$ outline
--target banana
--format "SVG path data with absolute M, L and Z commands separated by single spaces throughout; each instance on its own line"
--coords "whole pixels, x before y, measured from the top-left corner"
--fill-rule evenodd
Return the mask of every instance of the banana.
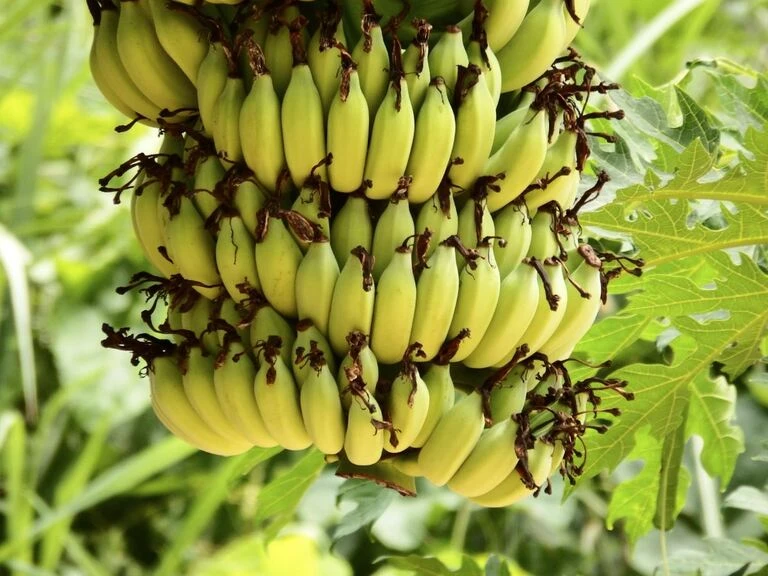
M 350 332 L 358 330 L 369 336 L 372 322 L 375 294 L 374 280 L 371 274 L 372 261 L 370 255 L 361 245 L 351 251 L 335 285 L 330 310 L 328 330 L 328 337 L 334 352 L 341 357 L 347 352 L 347 336 Z
M 522 92 L 520 101 L 516 104 L 518 106 L 497 120 L 494 135 L 494 140 L 491 152 L 494 155 L 509 137 L 526 119 L 529 113 L 529 109 L 535 98 L 535 93 L 531 90 Z
M 340 268 L 327 237 L 318 236 L 311 244 L 307 252 L 302 259 L 296 272 L 295 289 L 297 312 L 299 318 L 303 320 L 311 320 L 321 333 L 328 334 L 329 322 L 335 285 L 340 275 Z
M 372 394 L 363 387 L 356 390 L 354 399 L 348 409 L 347 426 L 344 444 L 345 457 L 353 464 L 364 466 L 375 464 L 381 457 L 384 448 L 385 438 L 383 427 L 384 419 L 378 403 Z
M 117 33 L 119 18 L 119 13 L 115 6 L 111 3 L 104 2 L 95 24 L 94 38 L 90 63 L 94 78 L 100 88 L 105 85 L 107 91 L 113 93 L 117 99 L 125 104 L 133 113 L 128 114 L 132 119 L 138 114 L 153 122 L 160 116 L 160 107 L 149 99 L 137 85 L 130 78 L 120 58 L 117 43 Z
M 246 85 L 246 91 L 251 92 L 253 81 L 255 76 L 251 65 L 251 58 L 248 46 L 258 45 L 260 51 L 265 44 L 266 38 L 268 33 L 270 22 L 268 15 L 260 6 L 252 4 L 245 9 L 246 17 L 240 20 L 237 35 L 248 35 L 249 39 L 245 40 L 245 50 L 240 51 L 238 59 L 239 68 Z M 241 12 L 241 16 L 245 13 Z
M 496 265 L 490 241 L 485 239 L 478 248 L 479 258 L 467 263 L 460 273 L 458 294 L 452 320 L 447 335 L 449 339 L 455 338 L 464 330 L 469 330 L 469 335 L 461 340 L 452 361 L 459 362 L 470 356 L 480 344 L 493 319 L 499 298 L 501 281 L 498 267 Z
M 533 188 L 524 195 L 525 202 L 531 212 L 535 211 L 544 204 L 554 201 L 564 210 L 570 208 L 577 192 L 581 174 L 576 169 L 577 132 L 570 130 L 565 130 L 548 150 L 543 164 L 533 181 L 542 183 L 540 188 Z
M 296 275 L 303 256 L 302 252 L 285 223 L 285 212 L 281 211 L 274 213 L 268 208 L 263 208 L 259 217 L 259 227 L 256 231 L 255 257 L 257 270 L 263 293 L 271 305 L 281 314 L 286 317 L 295 318 L 298 312 L 296 298 Z
M 471 198 L 467 200 L 458 215 L 458 224 L 457 233 L 464 247 L 468 249 L 475 249 L 486 237 L 491 243 L 491 237 L 496 236 L 494 220 L 487 208 L 486 192 L 476 183 L 475 190 Z M 460 269 L 464 264 L 464 258 L 459 254 L 456 259 Z
M 182 437 L 199 449 L 218 455 L 235 455 L 247 451 L 250 447 L 250 442 L 236 438 L 228 439 L 213 430 L 197 413 L 185 395 L 181 373 L 175 360 L 170 357 L 157 357 L 152 362 L 152 367 L 149 373 L 153 406 L 162 415 L 161 420 L 170 422 L 169 428 L 181 431 Z
M 416 218 L 416 234 L 423 236 L 428 229 L 431 233 L 431 239 L 424 257 L 429 258 L 435 251 L 439 243 L 458 233 L 458 215 L 454 198 L 448 182 L 444 179 L 431 199 L 422 205 Z
M 233 327 L 244 349 L 249 355 L 252 353 L 250 333 L 250 319 L 243 316 L 248 313 L 231 298 L 224 298 L 219 307 L 218 311 L 215 310 L 216 304 L 211 303 L 212 313 L 208 315 L 210 320 L 216 319 L 223 322 L 227 325 Z M 228 342 L 231 338 L 230 331 L 226 331 L 217 329 L 215 334 L 217 338 L 217 346 L 205 349 L 219 353 L 220 349 L 226 347 Z M 201 301 L 209 302 L 202 298 Z
M 297 6 L 288 5 L 272 16 L 268 33 L 264 42 L 264 54 L 267 67 L 271 72 L 274 88 L 279 98 L 283 98 L 291 78 L 294 61 L 293 56 L 293 49 L 290 24 L 294 22 L 298 23 L 300 13 Z
M 451 156 L 453 161 L 448 171 L 448 177 L 453 184 L 463 189 L 469 188 L 481 173 L 490 155 L 495 127 L 495 105 L 484 75 L 479 67 L 470 63 L 467 67 L 459 66 L 454 97 L 454 104 L 456 108 L 456 135 Z
M 283 141 L 286 162 L 295 186 L 300 187 L 312 172 L 313 167 L 317 166 L 317 174 L 323 181 L 327 181 L 327 167 L 323 164 L 317 165 L 326 156 L 325 117 L 321 96 L 315 84 L 301 44 L 296 38 L 300 36 L 300 31 L 292 33 L 294 52 L 294 64 L 289 83 L 283 96 L 281 114 Z
M 265 422 L 259 410 L 254 393 L 254 381 L 256 374 L 256 369 L 251 359 L 246 355 L 243 347 L 238 343 L 232 343 L 228 350 L 221 352 L 225 355 L 219 358 L 214 374 L 214 382 L 216 394 L 220 405 L 228 421 L 245 437 L 254 445 L 265 448 L 276 446 L 277 442 L 270 434 L 266 427 Z
M 456 402 L 441 418 L 420 451 L 418 461 L 419 468 L 424 476 L 437 486 L 443 486 L 452 478 L 470 454 L 481 437 L 485 424 L 482 408 L 483 399 L 479 393 L 472 392 Z
M 352 58 L 357 64 L 361 89 L 367 101 L 371 125 L 374 123 L 374 119 L 388 89 L 390 64 L 388 50 L 384 40 L 382 30 L 378 22 L 378 18 L 373 9 L 372 3 L 364 2 L 364 12 L 361 25 L 362 33 L 352 52 Z
M 562 51 L 566 37 L 566 27 L 562 0 L 541 0 L 525 17 L 519 28 L 509 42 L 496 52 L 502 72 L 502 92 L 508 92 L 519 89 L 534 81 L 546 71 Z
M 377 223 L 374 232 L 372 248 L 374 263 L 372 272 L 375 281 L 377 281 L 392 259 L 396 249 L 415 233 L 415 225 L 409 208 L 409 204 L 407 199 L 409 182 L 407 178 L 402 178 L 397 189 L 393 194 Z
M 456 26 L 448 26 L 430 52 L 428 59 L 431 77 L 441 76 L 444 80 L 447 91 L 453 101 L 454 93 L 457 81 L 459 66 L 467 67 L 469 63 L 468 56 L 465 48 L 461 29 Z
M 453 406 L 455 401 L 455 391 L 450 372 L 450 363 L 440 364 L 434 361 L 428 367 L 423 379 L 429 394 L 429 404 L 426 416 L 419 432 L 413 440 L 411 446 L 420 448 L 426 443 L 440 420 Z
M 242 433 L 233 426 L 223 411 L 216 394 L 214 379 L 214 357 L 206 354 L 198 347 L 194 347 L 189 350 L 189 354 L 186 360 L 186 371 L 182 377 L 184 391 L 190 403 L 200 417 L 211 429 L 233 442 L 246 443 L 252 445 Z
M 243 161 L 243 155 L 240 130 L 240 115 L 246 95 L 244 82 L 233 62 L 232 64 L 233 70 L 228 78 L 214 108 L 213 139 L 222 163 L 225 168 L 230 168 L 233 164 Z M 233 77 L 232 73 L 239 74 Z
M 349 409 L 355 395 L 355 390 L 359 391 L 362 385 L 372 396 L 375 392 L 379 377 L 379 367 L 377 358 L 369 346 L 366 335 L 358 331 L 353 331 L 347 337 L 348 350 L 339 367 L 337 381 L 339 392 L 345 409 Z
M 206 298 L 198 298 L 190 309 L 180 310 L 180 327 L 184 330 L 191 331 L 199 339 L 202 350 L 207 354 L 217 354 L 219 351 L 219 340 L 216 332 L 208 330 L 209 323 L 213 316 L 217 304 Z
M 319 234 L 327 240 L 330 236 L 330 224 L 331 206 L 330 191 L 327 185 L 314 173 L 318 166 L 314 166 L 310 175 L 305 181 L 291 207 L 291 211 L 301 215 L 309 222 L 316 225 L 311 235 L 305 233 L 302 226 L 301 235 L 291 228 L 293 236 L 299 246 L 305 254 L 314 239 Z M 324 165 L 332 160 L 329 155 L 321 164 Z
M 279 338 L 272 337 L 261 345 L 260 355 L 264 357 L 256 374 L 253 387 L 257 404 L 270 435 L 277 440 L 280 445 L 289 450 L 302 450 L 312 445 L 312 439 L 307 432 L 302 415 L 298 388 L 291 371 L 283 360 L 281 349 L 284 345 Z
M 231 215 L 221 219 L 215 250 L 216 263 L 220 276 L 225 288 L 233 300 L 239 302 L 247 298 L 249 289 L 261 290 L 255 259 L 255 241 L 248 231 L 242 218 L 238 215 Z
M 166 4 L 165 0 L 149 0 L 149 4 L 157 38 L 165 51 L 194 85 L 197 81 L 199 68 L 208 51 L 208 38 L 207 29 L 195 18 L 185 11 L 181 11 Z
M 229 73 L 229 64 L 228 53 L 220 38 L 211 38 L 207 54 L 200 65 L 196 82 L 198 106 L 204 132 L 207 136 L 212 137 L 215 120 L 215 113 L 218 100 L 225 87 Z
M 590 9 L 591 0 L 573 0 L 574 13 L 579 17 L 578 23 L 568 11 L 568 3 L 564 4 L 563 8 L 565 12 L 564 16 L 565 20 L 565 36 L 562 50 L 567 48 L 575 38 L 583 26 L 583 23 Z
M 406 453 L 402 453 L 388 460 L 396 470 L 413 478 L 418 477 L 422 475 L 418 464 L 418 452 L 408 452 Z
M 265 57 L 258 44 L 250 43 L 248 47 L 250 65 L 253 72 L 253 82 L 240 110 L 239 119 L 239 130 L 244 161 L 253 172 L 259 183 L 271 192 L 275 192 L 279 178 L 286 165 L 281 120 L 281 103 L 265 61 Z
M 510 351 L 514 354 L 520 340 L 533 319 L 539 297 L 538 276 L 534 266 L 525 265 L 517 268 L 505 277 L 501 283 L 498 302 L 492 320 L 479 344 L 472 353 L 462 362 L 470 368 L 486 368 L 495 365 L 507 355 Z
M 368 181 L 369 185 L 365 192 L 367 197 L 373 199 L 385 199 L 395 191 L 401 178 L 405 174 L 415 134 L 415 120 L 407 85 L 402 72 L 399 43 L 395 38 L 393 46 L 393 65 L 392 78 L 385 96 L 376 112 L 369 143 L 364 174 L 364 180 Z
M 527 206 L 523 203 L 512 202 L 494 216 L 494 233 L 505 240 L 505 244 L 497 243 L 494 248 L 494 254 L 501 277 L 504 278 L 519 266 L 527 254 L 530 246 L 532 234 L 531 222 Z
M 410 447 L 422 428 L 427 416 L 430 404 L 429 391 L 415 364 L 405 360 L 400 371 L 392 383 L 387 400 L 387 415 L 393 427 L 387 431 L 387 439 L 385 443 L 385 449 L 391 453 L 399 453 Z
M 429 38 L 432 27 L 425 19 L 417 19 L 412 23 L 416 29 L 416 35 L 403 54 L 403 71 L 405 75 L 411 101 L 414 112 L 417 117 L 431 82 L 431 77 L 428 58 L 429 54 Z
M 498 105 L 501 94 L 501 82 L 502 84 L 501 70 L 498 61 L 494 52 L 488 47 L 483 48 L 483 42 L 472 39 L 467 47 L 469 63 L 477 66 L 481 69 L 493 102 L 495 110 Z
M 210 154 L 199 157 L 195 166 L 194 176 L 193 203 L 204 220 L 207 220 L 220 204 L 216 197 L 216 189 L 218 185 L 225 177 L 225 172 L 220 161 L 215 154 Z
M 296 333 L 294 329 L 273 307 L 266 305 L 262 305 L 257 307 L 256 311 L 251 320 L 250 329 L 250 341 L 254 346 L 268 342 L 271 337 L 279 337 L 282 344 L 278 351 L 286 365 L 291 365 L 293 361 L 292 356 L 292 351 L 296 337 Z
M 568 358 L 576 345 L 591 327 L 595 320 L 602 304 L 601 298 L 602 290 L 601 263 L 590 246 L 586 244 L 579 248 L 579 262 L 569 270 L 570 280 L 567 286 L 566 306 L 564 315 L 553 335 L 538 349 L 552 361 Z M 573 259 L 569 258 L 569 266 Z
M 325 454 L 337 454 L 344 448 L 346 429 L 346 420 L 334 375 L 327 364 L 324 356 L 321 352 L 310 359 L 310 367 L 300 391 L 300 400 L 301 412 L 305 428 L 314 445 Z
M 545 112 L 532 109 L 522 124 L 514 131 L 497 152 L 490 157 L 483 168 L 483 173 L 490 175 L 504 174 L 504 178 L 498 181 L 498 190 L 488 196 L 488 208 L 492 213 L 497 211 L 518 197 L 535 177 L 544 162 L 548 148 L 547 118 Z
M 491 422 L 494 426 L 499 423 L 508 420 L 511 416 L 521 413 L 524 407 L 528 390 L 528 383 L 535 381 L 536 370 L 524 364 L 518 364 L 509 369 L 502 369 L 500 373 L 501 379 L 495 382 L 489 394 L 489 402 Z M 492 378 L 499 378 L 495 374 Z
M 369 205 L 365 197 L 359 193 L 347 196 L 345 203 L 335 216 L 331 228 L 331 245 L 340 268 L 344 266 L 352 249 L 361 245 L 366 251 L 370 251 L 372 247 L 373 231 L 373 226 L 369 209 Z
M 437 191 L 451 157 L 456 131 L 456 122 L 443 78 L 439 76 L 431 79 L 416 119 L 413 144 L 405 172 L 412 178 L 408 194 L 409 202 L 417 204 L 427 201 Z
M 440 243 L 417 282 L 417 298 L 412 330 L 410 336 L 410 344 L 418 343 L 422 346 L 418 361 L 428 361 L 436 356 L 448 333 L 456 305 L 459 288 L 459 274 L 455 264 L 455 251 L 460 242 L 457 236 L 452 236 Z
M 291 367 L 298 386 L 301 388 L 309 372 L 313 370 L 311 364 L 312 354 L 322 353 L 324 365 L 332 374 L 336 374 L 336 361 L 331 348 L 325 336 L 311 320 L 302 320 L 296 326 L 296 338 L 291 348 Z M 336 380 L 334 379 L 334 387 L 336 387 Z
M 402 360 L 408 348 L 416 306 L 417 288 L 412 265 L 411 248 L 404 243 L 396 249 L 388 265 L 383 271 L 377 284 L 371 333 L 371 346 L 378 360 L 384 364 L 394 364 Z
M 494 52 L 499 50 L 507 44 L 518 30 L 524 19 L 529 8 L 530 0 L 483 0 L 483 2 L 475 2 L 473 13 L 466 16 L 458 25 L 467 37 L 473 32 L 476 25 L 481 26 L 488 45 Z
M 516 469 L 494 488 L 485 494 L 470 499 L 475 503 L 485 507 L 505 507 L 511 505 L 525 497 L 534 493 L 538 489 L 528 487 L 521 478 L 520 473 Z M 542 485 L 546 480 L 552 465 L 552 458 L 554 449 L 552 445 L 537 441 L 533 449 L 527 450 L 527 466 L 533 482 L 536 486 Z
M 475 497 L 487 493 L 500 484 L 508 476 L 513 472 L 518 462 L 515 446 L 518 428 L 517 423 L 512 419 L 508 419 L 485 430 L 470 454 L 448 483 L 448 487 L 455 492 L 466 497 Z
M 263 188 L 252 179 L 244 179 L 237 182 L 232 182 L 233 192 L 233 202 L 239 213 L 249 233 L 255 237 L 258 226 L 258 213 L 267 205 L 268 194 Z
M 147 0 L 121 0 L 120 13 L 117 26 L 117 49 L 128 76 L 139 89 L 143 93 L 158 107 L 174 111 L 182 109 L 193 109 L 197 107 L 196 89 L 184 73 L 164 50 L 160 43 L 151 20 L 142 9 Z
M 320 25 L 310 40 L 307 51 L 307 57 L 314 81 L 320 95 L 325 116 L 327 116 L 333 99 L 339 87 L 339 70 L 340 66 L 339 57 L 336 46 L 346 44 L 346 40 L 340 10 L 336 10 L 335 14 L 321 16 Z
M 328 153 L 332 155 L 333 161 L 328 168 L 329 181 L 332 187 L 339 192 L 349 193 L 358 190 L 362 184 L 367 153 L 370 117 L 368 103 L 362 89 L 356 64 L 345 50 L 341 50 L 341 80 L 329 106 L 327 128 L 327 139 L 326 146 Z
M 222 293 L 222 281 L 216 265 L 216 246 L 214 238 L 206 228 L 204 221 L 196 209 L 190 198 L 183 196 L 179 200 L 177 213 L 171 215 L 167 229 L 168 250 L 181 275 L 187 280 L 195 282 L 194 287 L 200 294 L 210 299 L 214 299 Z

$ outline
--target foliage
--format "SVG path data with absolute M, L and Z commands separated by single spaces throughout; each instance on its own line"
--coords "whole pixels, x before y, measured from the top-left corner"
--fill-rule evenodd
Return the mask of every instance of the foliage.
M 294 574 L 651 574 L 660 564 L 668 574 L 749 574 L 768 564 L 765 433 L 766 273 L 768 173 L 768 78 L 750 69 L 765 69 L 766 2 L 762 0 L 596 1 L 579 47 L 606 75 L 623 81 L 628 89 L 612 99 L 628 116 L 616 128 L 618 143 L 598 149 L 595 162 L 613 177 L 603 203 L 581 218 L 587 233 L 599 231 L 606 249 L 644 257 L 646 274 L 617 281 L 606 313 L 577 351 L 589 365 L 572 367 L 581 378 L 596 372 L 629 380 L 636 399 L 630 403 L 606 394 L 601 407 L 619 406 L 624 413 L 607 434 L 588 436 L 586 472 L 574 489 L 556 482 L 553 495 L 530 499 L 509 510 L 480 510 L 445 492 L 421 484 L 419 499 L 405 499 L 376 486 L 332 477 L 317 453 L 291 454 L 259 449 L 226 461 L 198 453 L 167 435 L 148 411 L 147 386 L 121 358 L 98 348 L 100 322 L 128 325 L 140 303 L 115 296 L 111 289 L 145 264 L 133 240 L 126 208 L 94 193 L 96 179 L 137 148 L 156 147 L 155 137 L 141 127 L 119 137 L 110 130 L 119 121 L 89 81 L 86 64 L 90 23 L 80 2 L 12 1 L 0 21 L 0 127 L 0 382 L 0 516 L 0 564 L 16 574 L 281 574 L 290 568 Z M 611 368 L 589 368 L 611 359 Z M 680 75 L 683 61 L 694 60 Z

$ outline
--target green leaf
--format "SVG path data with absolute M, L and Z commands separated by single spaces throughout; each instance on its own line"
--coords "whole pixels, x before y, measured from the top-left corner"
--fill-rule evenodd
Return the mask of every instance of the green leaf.
M 768 565 L 768 554 L 757 549 L 732 540 L 709 538 L 704 540 L 706 550 L 696 550 L 684 551 L 674 555 L 670 559 L 670 574 L 678 576 L 688 576 L 692 574 L 699 574 L 703 576 L 718 576 L 735 572 L 743 567 L 748 562 L 751 570 L 758 570 Z
M 465 555 L 462 558 L 462 565 L 455 571 L 448 568 L 441 561 L 436 558 L 428 557 L 422 557 L 415 555 L 407 556 L 395 556 L 385 557 L 379 560 L 386 560 L 388 565 L 400 569 L 413 571 L 421 576 L 482 576 L 483 573 L 479 566 L 469 557 Z
M 27 435 L 24 420 L 18 412 L 6 412 L 0 415 L 0 450 L 0 469 L 7 506 L 5 517 L 5 534 L 7 540 L 18 542 L 13 558 L 20 563 L 32 563 L 33 553 L 31 544 L 26 538 L 33 520 L 33 510 L 31 502 L 31 494 L 32 488 L 27 481 L 28 468 L 26 455 L 27 443 Z
M 739 509 L 768 517 L 768 493 L 764 490 L 762 491 L 752 486 L 740 486 L 725 498 L 724 505 L 727 507 Z
M 356 505 L 353 509 L 345 514 L 333 534 L 333 540 L 337 540 L 345 536 L 353 533 L 377 520 L 397 497 L 394 491 L 371 482 L 360 480 L 348 480 L 339 487 L 338 500 L 340 508 L 349 503 Z
M 498 556 L 496 555 L 491 555 L 488 560 L 485 566 L 485 576 L 511 576 L 507 563 Z

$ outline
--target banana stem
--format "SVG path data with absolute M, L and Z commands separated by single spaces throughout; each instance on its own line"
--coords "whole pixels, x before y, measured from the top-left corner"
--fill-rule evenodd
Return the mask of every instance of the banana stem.
M 633 39 L 616 57 L 610 65 L 605 68 L 604 76 L 615 81 L 620 80 L 636 60 L 643 55 L 673 26 L 691 12 L 705 2 L 705 0 L 677 0 L 661 12 L 638 33 Z

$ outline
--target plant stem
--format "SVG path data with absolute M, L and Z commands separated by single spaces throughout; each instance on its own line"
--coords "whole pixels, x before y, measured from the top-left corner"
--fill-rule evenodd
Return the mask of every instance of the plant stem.
M 701 509 L 701 521 L 705 536 L 711 538 L 721 538 L 725 534 L 720 510 L 720 499 L 716 483 L 705 471 L 701 462 L 701 452 L 704 446 L 703 439 L 694 435 L 691 439 L 691 448 L 694 465 L 694 477 L 697 485 Z
M 451 548 L 455 550 L 463 550 L 471 516 L 471 504 L 469 501 L 465 501 L 459 509 L 455 518 L 451 538 Z

